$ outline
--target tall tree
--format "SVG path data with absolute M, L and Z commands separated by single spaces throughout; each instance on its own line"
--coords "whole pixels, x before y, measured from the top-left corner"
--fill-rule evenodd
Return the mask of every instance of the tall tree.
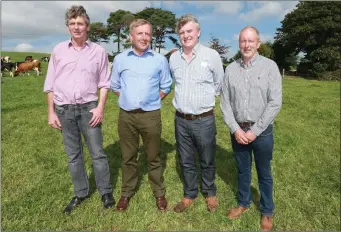
M 109 34 L 114 36 L 116 38 L 112 41 L 116 43 L 117 43 L 117 52 L 120 52 L 121 41 L 122 42 L 128 38 L 127 29 L 129 25 L 133 20 L 134 19 L 134 15 L 129 11 L 125 11 L 120 9 L 114 12 L 111 12 L 109 17 L 107 20 L 108 26 L 107 24 L 107 29 Z
M 98 43 L 102 42 L 107 43 L 109 42 L 109 37 L 110 37 L 107 30 L 106 26 L 101 22 L 92 22 L 90 25 L 90 30 L 88 35 L 89 39 L 93 42 Z
M 266 41 L 268 42 L 262 43 L 261 44 L 258 50 L 259 54 L 270 59 L 273 59 L 274 58 L 274 54 L 272 46 L 272 43 L 270 41 Z
M 228 52 L 228 50 L 230 46 L 226 46 L 225 44 L 220 44 L 220 43 L 219 39 L 215 37 L 212 35 L 211 34 L 211 39 L 208 43 L 210 44 L 210 48 L 214 49 L 215 50 L 219 53 L 220 57 L 222 58 L 226 57 L 226 56 Z
M 282 22 L 282 27 L 277 29 L 277 34 L 276 39 L 285 49 L 287 54 L 294 53 L 296 56 L 299 52 L 303 52 L 311 73 L 316 77 L 326 71 L 333 71 L 339 69 L 339 65 L 341 61 L 340 48 L 341 50 L 341 29 L 340 25 L 341 17 L 341 2 L 337 1 L 333 2 L 332 1 L 322 2 L 313 1 L 305 2 L 302 1 L 297 4 L 297 8 L 291 12 L 287 14 Z
M 136 19 L 137 18 L 141 18 L 147 20 L 151 23 L 153 27 L 151 47 L 153 49 L 154 47 L 154 50 L 158 48 L 158 52 L 160 53 L 160 49 L 165 48 L 165 42 L 166 38 L 170 39 L 174 44 L 174 37 L 171 38 L 172 35 L 175 34 L 175 29 L 176 19 L 175 14 L 170 11 L 164 10 L 160 8 L 145 8 L 145 9 L 135 14 Z

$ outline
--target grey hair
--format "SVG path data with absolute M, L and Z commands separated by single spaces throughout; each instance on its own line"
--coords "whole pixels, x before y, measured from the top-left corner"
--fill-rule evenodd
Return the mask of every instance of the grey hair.
M 182 16 L 181 16 L 178 21 L 176 25 L 176 33 L 179 34 L 180 29 L 186 24 L 189 22 L 194 22 L 192 23 L 196 24 L 198 30 L 200 30 L 200 25 L 197 18 L 194 15 L 190 14 L 186 14 Z
M 150 26 L 152 32 L 152 26 L 150 22 L 144 19 L 136 19 L 134 20 L 133 20 L 129 26 L 129 31 L 131 35 L 133 31 L 136 27 L 138 27 L 143 25 L 147 25 L 146 24 Z
M 90 18 L 86 12 L 85 8 L 81 5 L 73 5 L 66 11 L 65 18 L 65 23 L 67 27 L 69 22 L 72 19 L 76 19 L 78 17 L 83 17 L 87 24 L 88 26 L 90 23 Z
M 252 26 L 247 26 L 245 27 L 240 31 L 239 36 L 239 41 L 240 39 L 240 34 L 244 31 L 248 29 L 254 30 L 256 33 L 258 41 L 260 41 L 260 34 L 257 28 L 256 28 Z

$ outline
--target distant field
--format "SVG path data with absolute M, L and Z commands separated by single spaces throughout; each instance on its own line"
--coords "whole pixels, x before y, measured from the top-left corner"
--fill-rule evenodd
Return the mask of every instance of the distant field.
M 165 213 L 158 213 L 148 181 L 146 160 L 142 148 L 139 154 L 140 170 L 139 175 L 141 179 L 138 190 L 125 213 L 117 213 L 113 209 L 104 210 L 95 186 L 95 179 L 87 149 L 85 162 L 91 185 L 91 197 L 69 216 L 64 216 L 62 210 L 74 194 L 67 166 L 67 158 L 63 147 L 61 133 L 47 126 L 47 108 L 43 87 L 47 64 L 43 62 L 43 76 L 2 77 L 1 89 L 1 231 L 101 231 L 123 230 L 134 231 L 253 231 L 260 230 L 260 214 L 255 204 L 252 204 L 250 210 L 239 219 L 232 221 L 225 217 L 229 208 L 236 206 L 237 176 L 236 164 L 232 154 L 229 132 L 222 119 L 218 97 L 216 113 L 217 135 L 216 172 L 217 196 L 219 200 L 219 209 L 214 213 L 207 213 L 204 198 L 200 195 L 195 204 L 182 214 L 175 213 L 171 210 L 183 195 L 174 135 L 174 109 L 171 103 L 173 92 L 163 101 L 162 114 L 162 153 L 164 169 L 164 176 L 169 204 L 169 211 Z M 340 231 L 340 82 L 322 82 L 290 77 L 283 80 L 283 107 L 275 122 L 275 145 L 272 165 L 274 180 L 274 196 L 275 204 L 274 231 Z M 110 93 L 106 107 L 103 125 L 104 149 L 108 156 L 115 200 L 119 200 L 121 181 L 121 154 L 117 132 L 118 105 L 116 96 Z M 253 164 L 252 189 L 254 202 L 259 202 L 259 195 L 256 172 Z M 2 52 L 2 56 L 8 54 L 15 60 L 21 60 L 28 54 L 38 58 L 47 54 L 21 53 L 8 53 Z

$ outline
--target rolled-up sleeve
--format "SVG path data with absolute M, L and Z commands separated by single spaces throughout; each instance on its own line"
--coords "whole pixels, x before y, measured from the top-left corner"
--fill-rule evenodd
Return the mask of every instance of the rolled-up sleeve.
M 55 57 L 55 56 L 54 52 L 52 52 L 49 63 L 48 62 L 48 67 L 46 76 L 44 84 L 44 92 L 46 93 L 53 92 L 54 90 L 54 85 L 56 77 Z
M 108 56 L 105 51 L 104 49 L 103 49 L 101 57 L 101 63 L 100 67 L 99 76 L 98 88 L 101 88 L 110 89 L 110 70 L 109 65 Z
M 282 104 L 282 78 L 278 68 L 277 64 L 273 62 L 269 70 L 269 81 L 270 79 L 268 90 L 267 100 L 267 104 L 264 111 L 259 119 L 251 128 L 251 129 L 258 137 L 274 120 L 274 119 L 279 112 L 281 108 Z
M 120 80 L 119 65 L 118 59 L 117 55 L 114 59 L 111 75 L 111 87 L 110 87 L 112 91 L 116 92 L 120 92 L 121 86 Z

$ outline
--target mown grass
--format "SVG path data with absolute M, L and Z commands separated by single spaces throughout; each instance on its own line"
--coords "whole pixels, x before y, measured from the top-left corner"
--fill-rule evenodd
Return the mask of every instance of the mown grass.
M 202 195 L 194 205 L 182 214 L 175 213 L 171 209 L 183 196 L 174 135 L 174 109 L 171 103 L 173 93 L 163 101 L 162 114 L 163 125 L 162 140 L 162 151 L 165 181 L 170 210 L 166 213 L 159 213 L 156 208 L 154 199 L 148 182 L 146 161 L 142 148 L 139 153 L 140 171 L 140 181 L 138 190 L 125 213 L 117 213 L 112 209 L 104 210 L 95 186 L 95 180 L 89 156 L 86 149 L 86 165 L 91 185 L 91 197 L 69 216 L 63 215 L 62 210 L 74 194 L 67 166 L 67 157 L 64 151 L 60 132 L 52 129 L 47 125 L 47 107 L 43 87 L 47 64 L 43 63 L 43 76 L 3 77 L 1 89 L 2 154 L 1 165 L 1 230 L 41 230 L 106 231 L 115 230 L 204 231 L 259 230 L 260 215 L 256 205 L 259 197 L 255 168 L 253 164 L 252 190 L 255 203 L 251 205 L 250 211 L 237 220 L 231 221 L 226 216 L 227 210 L 236 205 L 237 173 L 236 164 L 233 158 L 228 129 L 224 125 L 219 106 L 219 97 L 217 102 L 216 119 L 217 126 L 216 179 L 219 208 L 215 213 L 208 213 Z M 283 107 L 275 122 L 275 147 L 272 165 L 274 180 L 274 192 L 275 208 L 274 230 L 340 230 L 340 224 L 340 86 L 340 82 L 321 82 L 296 78 L 284 78 L 283 83 Z M 107 102 L 103 127 L 104 147 L 108 156 L 115 199 L 119 199 L 121 182 L 121 154 L 117 132 L 118 105 L 116 96 L 110 94 Z M 24 59 L 27 54 L 18 54 L 17 59 Z

